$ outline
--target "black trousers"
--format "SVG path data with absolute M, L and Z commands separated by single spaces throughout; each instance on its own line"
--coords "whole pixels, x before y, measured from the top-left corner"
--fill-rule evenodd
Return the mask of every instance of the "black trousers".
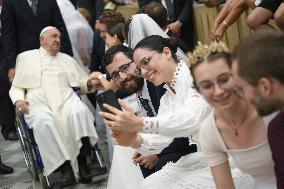
M 15 122 L 15 108 L 8 94 L 6 95 L 1 95 L 0 98 L 0 124 L 2 127 L 1 131 L 4 133 L 12 130 L 15 131 L 16 131 Z
M 78 164 L 79 166 L 83 165 L 87 165 L 87 156 L 91 154 L 92 147 L 90 142 L 89 137 L 83 137 L 82 139 L 81 137 L 82 146 L 80 150 L 80 152 L 77 158 L 78 160 Z

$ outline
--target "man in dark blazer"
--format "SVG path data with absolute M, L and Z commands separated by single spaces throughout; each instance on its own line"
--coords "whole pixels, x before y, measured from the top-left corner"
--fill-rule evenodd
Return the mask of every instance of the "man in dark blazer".
M 139 0 L 138 3 L 139 3 L 139 7 L 141 7 L 151 2 L 157 2 L 163 4 L 163 6 L 167 9 L 168 15 L 168 23 L 169 23 L 167 27 L 178 37 L 184 41 L 188 47 L 187 51 L 188 49 L 190 52 L 193 48 L 194 41 L 193 30 L 193 0 L 171 0 L 173 12 L 171 16 L 170 17 L 171 12 L 167 6 L 166 0 Z
M 3 58 L 3 51 L 1 43 L 0 44 L 0 119 L 1 131 L 4 138 L 4 139 L 9 140 L 17 140 L 18 137 L 17 137 L 15 125 L 15 114 L 14 107 L 10 99 L 8 92 L 9 92 L 10 84 L 7 73 L 8 73 L 7 69 L 7 65 L 4 64 Z M 2 4 L 3 2 L 4 1 L 0 0 L 0 5 L 2 9 Z
M 157 112 L 160 104 L 160 97 L 164 94 L 165 90 L 162 86 L 156 87 L 151 83 L 147 81 L 146 86 L 145 83 L 146 81 L 142 78 L 137 76 L 134 71 L 136 67 L 133 61 L 133 50 L 125 46 L 121 45 L 117 45 L 110 48 L 106 53 L 103 59 L 103 66 L 105 66 L 108 73 L 116 83 L 119 89 L 131 93 L 136 93 L 141 104 L 144 110 L 147 111 L 147 115 L 150 116 L 150 111 Z M 151 155 L 153 169 L 148 169 L 148 164 L 141 164 L 140 168 L 142 172 L 144 177 L 146 177 L 155 172 L 161 169 L 166 163 L 171 161 L 175 162 L 185 155 L 197 151 L 196 146 L 189 146 L 189 142 L 188 138 L 175 138 L 172 143 L 159 154 L 155 155 Z M 146 99 L 149 103 L 147 108 L 142 101 Z M 143 91 L 147 91 L 148 95 L 143 95 Z M 137 154 L 135 158 L 139 158 L 142 154 Z M 124 66 L 124 71 L 118 71 L 123 68 Z M 154 110 L 149 111 L 153 106 Z M 123 74 L 123 78 L 119 78 Z M 126 64 L 129 67 L 125 68 Z M 113 73 L 118 73 L 118 75 Z M 130 81 L 133 80 L 133 82 Z M 143 100 L 140 99 L 143 98 Z
M 104 40 L 101 36 L 100 38 L 100 33 L 99 31 L 95 31 L 94 33 L 93 40 L 93 48 L 91 58 L 90 70 L 93 71 L 100 71 L 101 73 L 105 73 L 105 69 L 102 68 L 101 64 L 103 57 L 105 53 L 106 45 Z
M 5 64 L 9 65 L 8 66 L 8 72 L 9 80 L 11 81 L 14 75 L 14 71 L 16 59 L 17 55 L 27 50 L 36 49 L 40 47 L 39 42 L 39 35 L 41 30 L 47 26 L 53 26 L 59 29 L 62 35 L 62 42 L 61 51 L 70 55 L 73 56 L 71 44 L 68 35 L 66 28 L 59 9 L 56 0 L 4 0 L 1 15 L 1 20 L 2 26 L 1 30 Z M 33 4 L 35 4 L 35 14 L 32 8 Z
M 10 99 L 9 94 L 10 84 L 7 73 L 8 72 L 6 64 L 4 64 L 3 57 L 3 51 L 0 42 L 0 121 L 2 136 L 3 134 L 4 139 L 9 140 L 17 140 L 18 137 L 17 137 L 15 125 L 15 109 L 13 104 Z
M 169 23 L 168 27 L 172 32 L 178 36 L 186 43 L 189 48 L 190 52 L 193 48 L 193 36 L 193 0 L 172 0 L 172 3 L 174 11 L 174 16 L 173 18 L 169 18 Z M 167 7 L 168 15 L 169 17 L 169 11 Z

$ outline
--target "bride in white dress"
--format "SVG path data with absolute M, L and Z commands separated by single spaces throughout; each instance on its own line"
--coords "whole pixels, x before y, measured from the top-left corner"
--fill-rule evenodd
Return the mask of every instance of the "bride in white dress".
M 199 147 L 199 139 L 198 135 L 201 121 L 208 115 L 210 109 L 201 96 L 192 87 L 192 78 L 187 66 L 183 61 L 176 61 L 174 48 L 170 41 L 158 36 L 150 36 L 139 42 L 135 48 L 134 55 L 134 60 L 137 66 L 141 68 L 141 73 L 143 77 L 157 85 L 163 82 L 167 83 L 167 91 L 161 100 L 160 108 L 157 117 L 148 117 L 140 118 L 136 117 L 126 105 L 121 103 L 125 110 L 122 112 L 106 105 L 113 114 L 103 113 L 101 115 L 108 119 L 107 124 L 114 130 L 121 130 L 134 132 L 125 136 L 121 136 L 119 132 L 114 135 L 118 140 L 119 144 L 135 148 L 142 153 L 156 153 L 165 147 L 167 143 L 171 142 L 171 138 L 161 140 L 157 138 L 140 136 L 136 132 L 143 131 L 149 133 L 155 133 L 170 137 L 178 137 L 185 136 L 189 137 L 191 142 L 195 142 Z M 143 182 L 142 188 L 215 188 L 215 184 L 203 154 L 199 148 L 198 152 L 185 156 L 176 163 L 167 165 L 161 170 L 146 178 Z M 247 189 L 252 187 L 253 182 L 250 176 L 244 174 L 237 169 L 232 169 L 233 175 L 237 188 Z M 193 182 L 184 183 L 184 177 Z
M 127 189 L 138 188 L 141 184 L 144 178 L 139 167 L 134 165 L 131 158 L 135 150 L 131 148 L 118 145 L 114 145 L 113 157 L 107 187 L 109 189 L 113 189 L 120 188 Z M 157 34 L 157 33 L 162 36 L 168 37 L 164 32 L 147 14 L 143 14 L 132 15 L 132 19 L 129 27 L 128 40 L 128 45 L 133 49 L 137 43 L 144 38 L 150 35 Z M 122 100 L 127 104 L 131 106 L 134 112 L 142 112 L 142 110 L 139 110 L 133 101 L 129 102 L 125 102 L 125 100 Z M 186 56 L 180 50 L 177 55 L 182 58 L 186 61 L 188 60 Z M 142 31 L 141 28 L 145 28 Z M 136 98 L 136 103 L 138 101 Z

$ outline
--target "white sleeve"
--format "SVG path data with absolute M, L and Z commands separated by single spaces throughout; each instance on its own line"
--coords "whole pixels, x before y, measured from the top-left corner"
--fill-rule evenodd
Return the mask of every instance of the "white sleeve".
M 139 133 L 143 140 L 143 144 L 138 148 L 135 150 L 144 155 L 158 154 L 171 143 L 172 143 L 173 139 L 173 138 L 166 137 L 161 135 L 153 134 L 145 134 Z
M 16 87 L 12 85 L 12 86 L 9 92 L 9 95 L 11 99 L 13 104 L 19 100 L 25 100 L 25 90 L 22 88 Z
M 209 167 L 213 167 L 221 164 L 228 160 L 228 155 L 222 147 L 219 142 L 220 140 L 224 140 L 217 135 L 215 130 L 214 127 L 216 127 L 214 123 L 214 117 L 212 113 L 211 115 L 206 118 L 201 125 L 201 127 L 199 135 L 200 143 L 202 152 L 203 152 L 206 159 Z
M 162 135 L 174 138 L 181 137 L 187 137 L 198 131 L 201 123 L 212 109 L 209 106 L 206 102 L 199 94 L 195 93 L 190 96 L 183 101 L 183 104 L 181 104 L 174 109 L 169 109 L 165 111 L 160 114 L 160 111 L 157 117 L 146 117 L 144 120 L 144 124 L 143 131 L 147 133 L 153 133 Z

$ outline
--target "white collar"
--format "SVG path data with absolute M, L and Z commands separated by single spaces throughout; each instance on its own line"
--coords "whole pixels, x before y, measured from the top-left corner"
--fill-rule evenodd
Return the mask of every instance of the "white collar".
M 45 49 L 46 48 L 40 47 L 39 49 L 41 54 L 44 56 L 56 57 L 57 54 L 53 56 L 54 55 L 50 55 L 52 54 Z

